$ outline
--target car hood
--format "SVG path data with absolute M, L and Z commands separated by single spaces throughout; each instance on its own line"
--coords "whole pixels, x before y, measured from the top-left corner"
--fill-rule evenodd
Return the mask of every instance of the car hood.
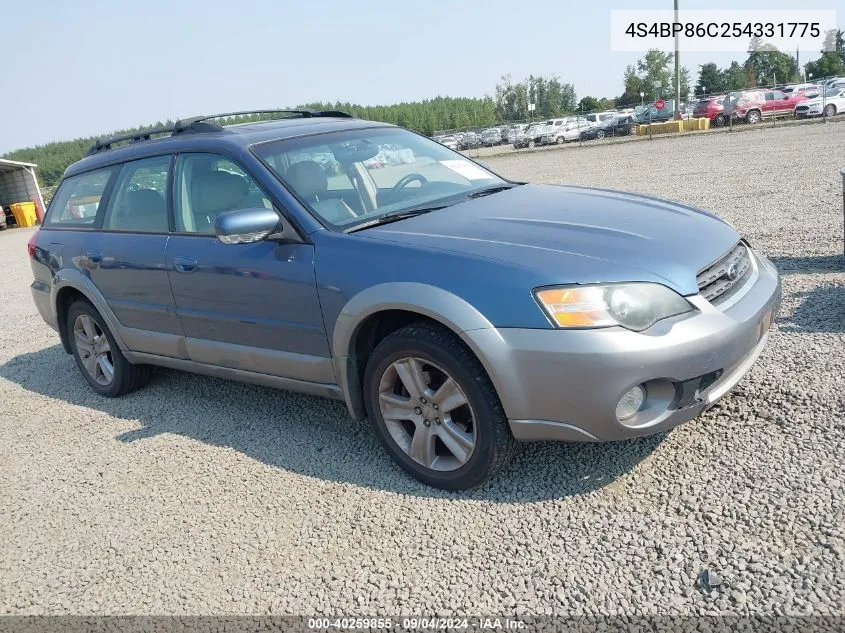
M 612 282 L 617 281 L 651 281 L 664 284 L 685 295 L 697 294 L 696 273 L 723 256 L 740 238 L 732 227 L 712 214 L 678 203 L 642 195 L 583 187 L 527 184 L 387 225 L 362 231 L 358 236 L 496 260 L 532 272 L 535 284 Z

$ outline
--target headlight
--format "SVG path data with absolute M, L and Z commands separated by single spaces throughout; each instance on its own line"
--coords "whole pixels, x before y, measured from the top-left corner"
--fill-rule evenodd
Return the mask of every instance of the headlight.
M 572 286 L 536 289 L 535 296 L 552 321 L 560 328 L 595 328 L 619 325 L 634 331 L 643 331 L 662 319 L 692 311 L 693 307 L 681 296 L 663 285 L 651 283 L 626 283 L 618 284 Z

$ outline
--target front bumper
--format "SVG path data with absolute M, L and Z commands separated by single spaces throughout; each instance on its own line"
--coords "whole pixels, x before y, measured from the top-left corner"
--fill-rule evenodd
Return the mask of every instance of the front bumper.
M 817 105 L 812 105 L 808 107 L 801 109 L 796 108 L 795 112 L 795 116 L 798 118 L 818 116 L 821 116 L 823 111 L 820 103 Z
M 780 279 L 773 264 L 755 253 L 753 259 L 757 274 L 744 296 L 724 311 L 698 296 L 688 298 L 698 312 L 659 322 L 645 332 L 633 332 L 619 327 L 587 330 L 491 328 L 464 332 L 464 339 L 482 359 L 496 387 L 515 437 L 521 440 L 603 441 L 625 439 L 663 431 L 695 418 L 731 390 L 747 372 L 762 351 L 781 296 Z M 616 418 L 615 409 L 621 395 L 633 387 L 645 384 L 647 399 L 641 411 L 623 423 Z

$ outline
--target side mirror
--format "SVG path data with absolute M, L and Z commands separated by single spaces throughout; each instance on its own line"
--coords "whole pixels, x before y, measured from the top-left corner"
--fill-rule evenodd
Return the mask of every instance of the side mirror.
M 252 243 L 264 240 L 279 229 L 280 223 L 279 215 L 273 210 L 260 207 L 232 211 L 219 215 L 215 221 L 215 232 L 218 240 L 225 244 L 235 244 Z

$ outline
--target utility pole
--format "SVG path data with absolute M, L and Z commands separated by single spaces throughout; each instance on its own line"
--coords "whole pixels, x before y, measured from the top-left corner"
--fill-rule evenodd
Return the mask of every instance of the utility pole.
M 680 81 L 680 71 L 679 48 L 679 33 L 676 32 L 674 37 L 675 47 L 674 59 L 675 69 L 675 81 L 676 85 L 675 96 L 675 120 L 681 120 L 680 101 L 681 92 Z M 674 22 L 679 23 L 679 13 L 678 0 L 674 0 Z

